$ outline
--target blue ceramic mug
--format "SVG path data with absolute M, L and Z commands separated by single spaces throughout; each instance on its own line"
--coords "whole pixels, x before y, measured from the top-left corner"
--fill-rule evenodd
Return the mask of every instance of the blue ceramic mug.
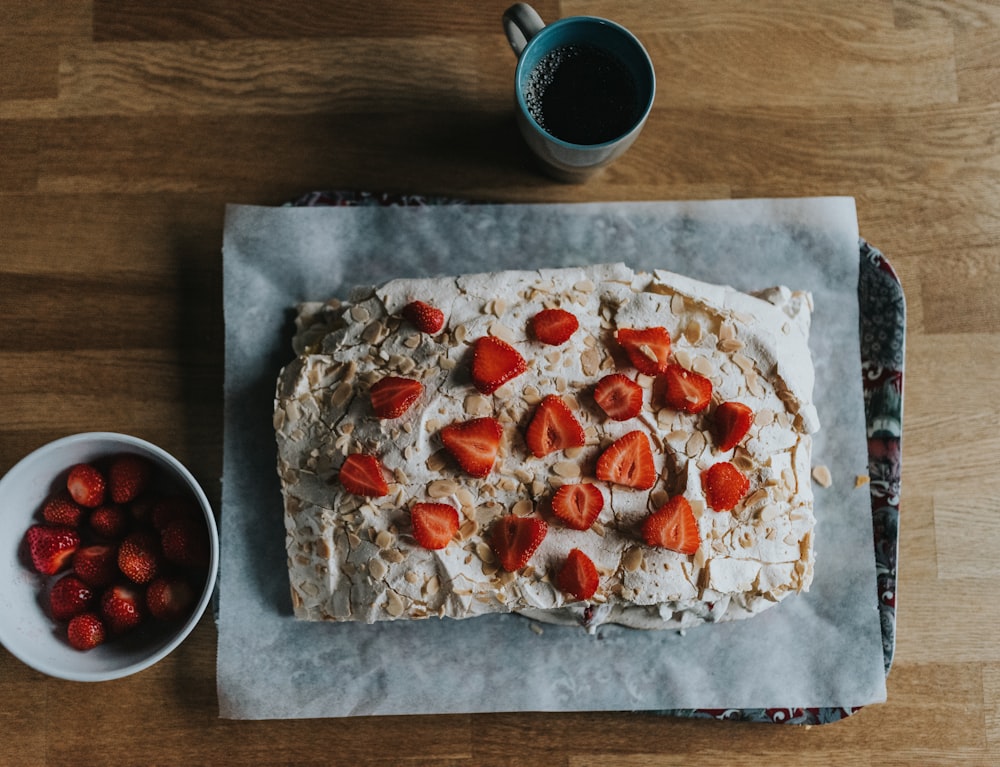
M 638 39 L 620 24 L 597 17 L 584 16 L 568 17 L 546 25 L 530 4 L 516 3 L 503 14 L 503 26 L 509 42 L 518 58 L 515 75 L 518 129 L 546 172 L 560 180 L 581 182 L 625 152 L 638 136 L 653 105 L 656 78 L 650 57 Z

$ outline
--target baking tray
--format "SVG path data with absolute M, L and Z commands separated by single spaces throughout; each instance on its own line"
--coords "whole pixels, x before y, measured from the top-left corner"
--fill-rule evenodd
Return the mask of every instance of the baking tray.
M 860 271 L 858 287 L 861 363 L 867 434 L 869 482 L 873 520 L 875 564 L 885 673 L 889 673 L 894 655 L 896 622 L 896 589 L 901 478 L 901 456 L 906 313 L 902 284 L 887 258 L 863 238 L 859 242 Z M 797 724 L 823 724 L 842 720 L 862 708 L 772 708 L 762 709 L 669 709 L 654 713 L 678 717 Z M 307 194 L 288 204 L 295 206 L 415 206 L 449 204 L 476 204 L 470 201 L 439 197 L 354 191 L 320 191 Z

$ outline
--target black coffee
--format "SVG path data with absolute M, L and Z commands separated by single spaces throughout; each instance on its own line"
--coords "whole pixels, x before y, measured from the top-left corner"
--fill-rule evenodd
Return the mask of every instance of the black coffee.
M 524 95 L 530 114 L 543 129 L 557 138 L 574 144 L 598 144 L 614 139 L 630 130 L 640 118 L 639 92 L 636 83 L 628 69 L 618 58 L 599 48 L 583 44 L 572 44 L 554 49 L 541 58 L 528 77 Z

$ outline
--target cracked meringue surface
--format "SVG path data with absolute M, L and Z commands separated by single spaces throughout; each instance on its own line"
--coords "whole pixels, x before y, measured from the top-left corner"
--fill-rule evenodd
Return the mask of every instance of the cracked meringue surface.
M 453 278 L 399 279 L 374 288 L 357 288 L 346 299 L 300 305 L 292 347 L 297 356 L 278 375 L 274 412 L 292 602 L 297 619 L 373 621 L 433 617 L 463 618 L 498 612 L 519 612 L 537 620 L 595 627 L 608 622 L 644 629 L 684 628 L 701 623 L 749 617 L 810 586 L 813 570 L 813 498 L 810 482 L 811 436 L 820 427 L 812 397 L 814 372 L 808 345 L 812 296 L 777 286 L 752 295 L 667 272 L 637 273 L 621 263 L 589 267 L 467 275 Z M 666 327 L 671 337 L 671 360 L 712 380 L 712 404 L 701 414 L 682 413 L 664 405 L 655 378 L 637 373 L 613 338 L 617 328 Z M 501 422 L 504 434 L 492 472 L 481 480 L 464 475 L 442 446 L 438 432 L 449 423 L 489 415 Z M 650 438 L 659 480 L 649 491 L 596 481 L 593 468 L 602 449 L 619 437 L 638 428 Z M 524 429 L 537 403 L 549 393 L 561 396 L 585 429 L 586 445 L 537 458 L 524 446 Z M 489 544 L 489 525 L 502 514 L 539 515 L 549 523 L 548 534 L 525 568 L 513 573 L 501 569 Z M 702 540 L 693 556 L 645 545 L 640 532 L 644 518 L 676 493 L 689 499 Z M 487 334 L 511 343 L 528 362 L 528 370 L 490 395 L 479 394 L 469 374 L 471 342 Z M 565 482 L 592 481 L 600 487 L 606 503 L 594 527 L 581 532 L 561 525 L 548 509 L 548 498 Z M 445 549 L 431 551 L 418 546 L 411 533 L 408 507 L 425 500 L 452 504 L 459 512 L 461 528 Z M 593 385 L 610 372 L 624 372 L 643 387 L 643 412 L 625 423 L 608 419 L 592 399 Z M 389 476 L 389 495 L 370 499 L 346 493 L 336 480 L 340 464 L 352 451 L 377 454 Z M 701 486 L 701 472 L 720 460 L 731 462 L 750 479 L 750 490 L 732 512 L 711 510 Z M 424 394 L 399 419 L 381 420 L 372 413 L 368 391 L 385 374 L 420 379 Z M 555 588 L 555 572 L 571 548 L 582 549 L 596 564 L 601 582 L 591 601 L 575 602 Z M 749 405 L 755 416 L 748 435 L 733 450 L 716 450 L 710 426 L 713 407 L 729 399 Z M 554 306 L 573 312 L 581 325 L 566 344 L 550 347 L 533 339 L 528 329 L 533 314 Z M 422 334 L 401 318 L 402 307 L 417 299 L 444 310 L 446 326 L 436 335 Z

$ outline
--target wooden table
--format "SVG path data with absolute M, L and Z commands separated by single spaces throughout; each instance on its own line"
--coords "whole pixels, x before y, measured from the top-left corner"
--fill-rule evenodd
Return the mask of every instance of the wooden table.
M 207 617 L 181 649 L 150 670 L 120 681 L 88 686 L 47 679 L 0 650 L 0 763 L 14 765 L 97 764 L 606 765 L 728 764 L 989 765 L 1000 763 L 1000 487 L 996 465 L 1000 441 L 1000 6 L 983 0 L 951 4 L 919 0 L 639 2 L 541 0 L 536 6 L 546 20 L 581 12 L 613 17 L 632 28 L 652 52 L 659 83 L 656 105 L 638 144 L 604 175 L 581 187 L 552 183 L 535 172 L 512 122 L 512 57 L 499 26 L 505 0 L 475 3 L 386 0 L 334 3 L 277 3 L 270 0 L 3 0 L 0 4 L 0 378 L 0 472 L 48 440 L 82 430 L 122 430 L 154 441 L 186 461 L 218 504 L 222 438 L 221 237 L 225 203 L 278 204 L 313 189 L 362 189 L 520 202 L 854 195 L 863 236 L 885 252 L 902 278 L 909 309 L 897 651 L 885 702 L 830 726 L 802 727 L 668 719 L 623 713 L 519 714 L 248 722 L 219 720 L 214 675 L 216 632 Z

